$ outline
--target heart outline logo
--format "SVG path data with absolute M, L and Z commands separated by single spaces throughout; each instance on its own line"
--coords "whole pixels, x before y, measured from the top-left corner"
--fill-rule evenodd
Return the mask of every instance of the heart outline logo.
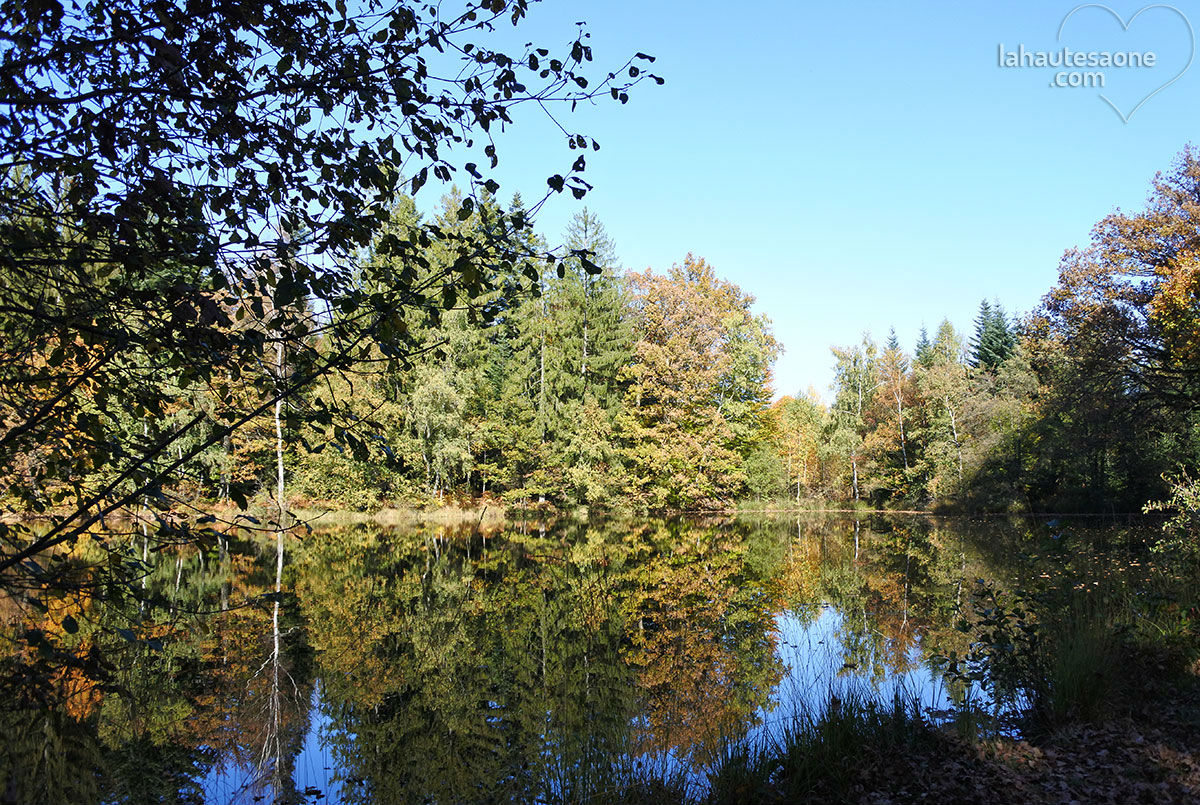
M 1128 32 L 1132 24 L 1145 12 L 1156 9 L 1165 9 L 1178 15 L 1188 30 L 1191 44 L 1191 50 L 1188 62 L 1177 74 L 1142 98 L 1128 114 L 1124 114 L 1103 92 L 1098 96 L 1127 124 L 1134 114 L 1152 98 L 1179 80 L 1190 68 L 1196 57 L 1196 38 L 1194 29 L 1188 17 L 1177 7 L 1166 4 L 1155 4 L 1146 6 L 1134 12 L 1127 22 L 1113 9 L 1107 5 L 1096 3 L 1086 3 L 1075 7 L 1064 18 L 1058 30 L 1057 41 L 1062 42 L 1062 35 L 1068 21 L 1079 11 L 1089 8 L 1096 8 L 1108 12 L 1122 27 L 1123 31 Z

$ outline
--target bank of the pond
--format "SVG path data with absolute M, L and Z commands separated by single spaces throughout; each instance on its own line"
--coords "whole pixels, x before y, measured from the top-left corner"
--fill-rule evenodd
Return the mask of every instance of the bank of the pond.
M 910 751 L 896 752 L 867 746 L 863 767 L 844 789 L 826 792 L 817 786 L 804 802 L 912 803 L 931 802 L 989 805 L 1062 805 L 1066 803 L 1192 803 L 1200 801 L 1200 748 L 1196 740 L 1196 709 L 1193 702 L 1184 714 L 1162 707 L 1162 712 L 1095 725 L 1081 724 L 1066 728 L 1035 743 L 1022 740 L 1000 739 L 975 744 L 952 735 L 933 732 Z M 758 801 L 781 801 L 767 794 Z
M 295 498 L 287 503 L 291 522 L 321 527 L 366 524 L 394 527 L 426 525 L 481 525 L 495 528 L 514 520 L 570 518 L 647 516 L 660 517 L 763 516 L 920 516 L 946 518 L 1014 518 L 1047 519 L 1100 518 L 1125 524 L 1149 517 L 1144 512 L 1073 512 L 983 511 L 943 506 L 932 508 L 892 508 L 811 498 L 800 501 L 750 499 L 702 509 L 657 509 L 631 508 L 618 499 L 609 507 L 559 506 L 551 502 L 509 502 L 491 498 L 467 498 L 444 504 L 401 504 L 365 510 L 348 508 L 338 501 Z M 275 504 L 260 497 L 252 500 L 244 511 L 228 501 L 192 501 L 169 510 L 164 516 L 182 521 L 208 515 L 228 525 L 244 526 L 257 520 L 274 522 Z M 0 523 L 54 522 L 73 513 L 69 510 L 50 508 L 42 512 L 10 511 L 0 513 Z M 139 519 L 144 509 L 118 509 L 105 519 L 120 522 Z
M 483 505 L 476 507 L 464 507 L 450 506 L 426 509 L 408 508 L 385 508 L 371 512 L 360 512 L 301 507 L 289 509 L 289 514 L 294 520 L 317 527 L 328 527 L 348 525 L 371 524 L 389 527 L 401 527 L 427 525 L 470 525 L 492 527 L 504 524 L 508 519 L 508 512 L 504 507 Z
M 434 507 L 387 507 L 370 511 L 358 511 L 317 504 L 311 501 L 297 501 L 287 507 L 289 524 L 325 527 L 371 524 L 387 527 L 401 527 L 427 525 L 472 525 L 497 526 L 506 522 L 510 513 L 521 513 L 527 510 L 513 510 L 502 505 L 485 503 Z M 232 504 L 207 502 L 176 508 L 166 512 L 156 511 L 151 516 L 180 521 L 203 519 L 205 525 L 223 524 L 238 527 L 266 523 L 273 527 L 276 520 L 276 510 L 273 505 L 255 502 L 243 510 Z M 0 514 L 0 522 L 36 524 L 53 522 L 70 513 L 51 509 L 45 512 L 12 512 Z M 136 521 L 146 516 L 144 510 L 121 509 L 107 516 L 105 522 L 125 522 Z
M 1157 681 L 1136 692 L 1142 701 L 1128 713 L 1098 722 L 1074 722 L 1033 740 L 997 739 L 970 742 L 957 734 L 916 727 L 924 736 L 903 746 L 865 747 L 864 765 L 845 787 L 826 796 L 818 789 L 805 801 L 878 803 L 967 802 L 983 805 L 1061 805 L 1065 803 L 1194 803 L 1200 800 L 1200 703 L 1194 676 L 1167 684 Z M 768 795 L 758 801 L 780 801 Z

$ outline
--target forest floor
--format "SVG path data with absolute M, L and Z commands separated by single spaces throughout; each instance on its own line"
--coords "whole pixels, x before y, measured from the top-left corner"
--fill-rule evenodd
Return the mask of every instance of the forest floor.
M 999 739 L 973 743 L 935 732 L 922 751 L 884 756 L 884 751 L 863 766 L 860 779 L 854 782 L 850 801 L 878 805 L 894 803 L 978 803 L 982 805 L 1076 805 L 1143 803 L 1200 803 L 1200 679 L 1194 673 L 1179 681 L 1146 683 L 1144 690 L 1131 691 L 1125 711 L 1098 722 L 1073 724 L 1028 740 Z

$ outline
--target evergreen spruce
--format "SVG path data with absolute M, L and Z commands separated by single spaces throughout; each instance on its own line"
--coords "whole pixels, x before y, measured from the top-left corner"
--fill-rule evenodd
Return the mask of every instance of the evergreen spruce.
M 994 373 L 1014 352 L 1016 340 L 1003 309 L 999 304 L 989 304 L 985 298 L 980 305 L 980 310 L 975 322 L 975 331 L 970 341 L 971 367 Z
M 932 346 L 926 328 L 923 324 L 920 330 L 914 353 L 916 363 L 920 366 L 928 368 L 933 363 Z

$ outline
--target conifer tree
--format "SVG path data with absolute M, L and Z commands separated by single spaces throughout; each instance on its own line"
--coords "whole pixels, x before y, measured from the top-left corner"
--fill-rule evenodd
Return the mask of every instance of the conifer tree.
M 1016 345 L 1016 340 L 1003 309 L 998 303 L 991 305 L 986 299 L 981 301 L 979 313 L 975 322 L 975 332 L 970 342 L 971 362 L 972 368 L 981 369 L 994 373 L 1012 355 Z
M 916 363 L 920 366 L 927 367 L 932 364 L 932 345 L 929 339 L 926 327 L 923 324 L 920 329 L 919 334 L 914 353 Z
M 588 252 L 587 260 L 595 267 L 590 271 L 579 256 L 567 258 L 564 277 L 556 284 L 558 315 L 556 324 L 563 335 L 562 346 L 571 369 L 577 364 L 578 382 L 573 390 L 575 397 L 581 400 L 590 395 L 607 411 L 620 402 L 620 391 L 617 376 L 621 367 L 627 364 L 632 352 L 633 335 L 629 323 L 625 290 L 618 272 L 615 245 L 594 213 L 585 208 L 574 216 L 565 233 L 565 245 L 568 250 Z

